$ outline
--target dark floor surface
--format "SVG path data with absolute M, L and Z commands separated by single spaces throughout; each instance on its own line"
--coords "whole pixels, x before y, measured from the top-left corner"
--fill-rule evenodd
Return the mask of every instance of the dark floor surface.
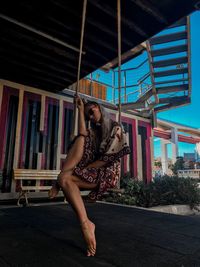
M 43 206 L 20 208 L 8 208 L 0 209 L 0 267 L 63 267 L 79 267 L 83 266 L 88 267 L 129 267 L 152 266 L 163 267 L 178 266 L 182 267 L 191 266 L 200 266 L 200 216 L 182 216 L 172 215 L 139 209 L 97 203 L 95 204 L 87 204 L 87 209 L 91 218 L 96 224 L 97 252 L 96 256 L 89 258 L 85 256 L 85 247 L 80 230 L 78 222 L 70 206 L 61 204 L 47 206 Z

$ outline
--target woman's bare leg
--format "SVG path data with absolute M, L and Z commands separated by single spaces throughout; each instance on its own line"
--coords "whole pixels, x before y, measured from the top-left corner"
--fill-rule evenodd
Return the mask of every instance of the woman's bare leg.
M 77 177 L 65 172 L 59 177 L 59 183 L 67 199 L 72 206 L 75 211 L 80 222 L 80 223 L 84 237 L 85 240 L 87 244 L 87 256 L 94 256 L 96 251 L 95 226 L 93 222 L 89 220 L 85 207 L 83 200 L 80 193 L 80 188 L 85 189 L 93 189 L 98 185 L 88 183 L 81 180 Z
M 61 175 L 63 171 L 64 172 L 66 172 L 69 174 L 70 171 L 72 175 L 73 170 L 75 167 L 80 161 L 83 155 L 84 147 L 84 141 L 85 137 L 83 136 L 79 136 L 69 151 L 67 156 L 63 167 L 61 171 Z M 53 199 L 54 198 L 56 197 L 59 192 L 60 188 L 60 187 L 56 180 L 56 183 L 53 185 L 48 194 L 49 194 L 49 198 Z

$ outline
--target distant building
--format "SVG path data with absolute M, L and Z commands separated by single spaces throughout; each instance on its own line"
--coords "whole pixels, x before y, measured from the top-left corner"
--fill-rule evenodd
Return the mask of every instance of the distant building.
M 194 163 L 195 159 L 195 153 L 184 153 L 183 160 L 186 162 L 193 161 Z
M 164 174 L 162 167 L 162 164 L 161 157 L 158 157 L 154 159 L 153 173 L 153 177 L 156 177 L 161 176 L 165 174 L 170 175 L 172 175 L 172 171 L 170 167 L 172 164 L 172 159 L 170 158 L 168 158 L 167 162 L 167 166 L 168 166 L 167 170 Z

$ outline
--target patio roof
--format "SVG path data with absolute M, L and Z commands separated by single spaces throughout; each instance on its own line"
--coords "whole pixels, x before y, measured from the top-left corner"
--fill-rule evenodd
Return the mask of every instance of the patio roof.
M 1 65 L 0 72 L 0 78 L 5 79 L 43 89 L 50 91 L 57 92 L 62 90 L 75 82 L 77 78 L 77 72 L 82 14 L 83 1 L 45 0 L 42 1 L 34 0 L 27 1 L 23 0 L 16 1 L 6 0 L 2 0 L 0 6 L 0 43 L 1 41 L 0 54 Z M 194 11 L 198 5 L 198 0 L 164 0 L 160 1 L 156 0 L 127 0 L 121 1 L 122 9 L 122 54 L 126 53 L 152 36 L 178 20 Z M 83 56 L 81 72 L 81 78 L 118 57 L 117 56 L 117 36 L 116 1 L 96 0 L 88 0 L 83 51 Z

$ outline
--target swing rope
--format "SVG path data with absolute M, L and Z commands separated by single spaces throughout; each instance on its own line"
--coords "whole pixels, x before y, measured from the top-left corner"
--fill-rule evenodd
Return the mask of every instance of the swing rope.
M 84 0 L 83 4 L 82 19 L 81 35 L 80 40 L 79 60 L 78 62 L 77 79 L 75 94 L 75 96 L 78 96 L 79 89 L 80 73 L 81 66 L 82 54 L 83 42 L 85 26 L 86 10 L 87 4 L 87 0 Z M 72 129 L 71 139 L 72 141 L 76 134 L 77 125 L 78 121 L 78 114 L 77 107 L 77 103 L 74 103 L 74 112 L 73 119 L 74 117 Z
M 118 122 L 121 123 L 121 0 L 117 0 L 117 22 L 118 40 Z
M 81 32 L 80 45 L 79 56 L 78 69 L 77 76 L 76 91 L 75 95 L 77 96 L 79 91 L 79 87 L 80 73 L 81 64 L 82 56 L 83 40 L 84 36 L 85 22 L 86 14 L 87 0 L 84 0 L 83 6 L 82 19 L 82 25 Z
M 118 41 L 118 100 L 118 122 L 121 123 L 121 0 L 117 0 L 117 21 Z M 79 59 L 78 63 L 77 80 L 76 87 L 75 96 L 77 96 L 79 91 L 80 71 L 81 66 L 82 54 L 83 40 L 84 36 L 85 22 L 86 14 L 87 0 L 84 0 L 83 4 L 82 21 L 81 35 L 80 42 Z M 77 117 L 78 114 L 76 104 L 74 104 L 74 121 L 72 131 L 72 135 L 73 137 L 75 136 Z

